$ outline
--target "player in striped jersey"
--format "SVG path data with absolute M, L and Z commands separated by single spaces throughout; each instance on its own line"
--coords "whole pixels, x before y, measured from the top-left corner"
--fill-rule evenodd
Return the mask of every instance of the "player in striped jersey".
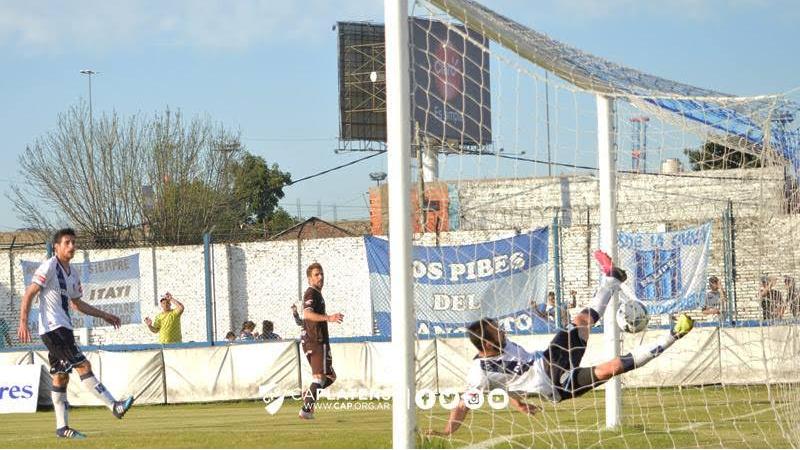
M 48 351 L 48 356 L 52 378 L 52 398 L 56 420 L 56 436 L 60 438 L 79 439 L 85 438 L 84 434 L 68 426 L 68 416 L 67 387 L 69 380 L 69 374 L 73 368 L 78 372 L 82 384 L 110 409 L 114 416 L 120 420 L 132 405 L 134 400 L 132 396 L 122 401 L 117 401 L 99 380 L 93 374 L 91 365 L 75 344 L 69 306 L 85 314 L 102 319 L 116 328 L 120 327 L 120 319 L 116 316 L 95 308 L 82 300 L 82 290 L 79 272 L 70 266 L 70 261 L 74 256 L 76 248 L 74 230 L 66 228 L 56 232 L 53 239 L 55 256 L 42 263 L 33 275 L 32 282 L 23 294 L 18 334 L 20 342 L 30 342 L 31 338 L 28 326 L 28 318 L 34 297 L 39 296 L 39 334 Z

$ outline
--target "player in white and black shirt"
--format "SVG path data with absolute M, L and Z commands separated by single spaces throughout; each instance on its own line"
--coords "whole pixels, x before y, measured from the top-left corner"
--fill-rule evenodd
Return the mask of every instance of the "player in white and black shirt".
M 603 315 L 610 299 L 627 277 L 624 271 L 614 266 L 609 256 L 598 250 L 595 254 L 604 276 L 589 306 L 574 317 L 570 326 L 557 332 L 546 350 L 531 353 L 507 339 L 505 333 L 493 319 L 483 319 L 469 325 L 467 332 L 471 342 L 479 351 L 473 360 L 467 376 L 467 390 L 456 408 L 452 410 L 447 424 L 442 432 L 430 430 L 428 434 L 444 436 L 454 433 L 463 422 L 468 410 L 465 402 L 469 396 L 499 388 L 507 392 L 511 406 L 527 414 L 535 414 L 540 408 L 525 401 L 527 396 L 538 395 L 555 403 L 580 396 L 618 375 L 642 366 L 662 353 L 678 339 L 687 334 L 693 327 L 693 321 L 686 315 L 680 316 L 674 329 L 654 344 L 642 345 L 628 354 L 592 367 L 579 367 L 586 349 L 590 329 Z
M 121 419 L 133 403 L 133 396 L 121 401 L 116 401 L 101 382 L 94 376 L 90 363 L 78 348 L 75 342 L 70 315 L 70 305 L 75 309 L 85 314 L 103 319 L 118 329 L 120 325 L 120 319 L 116 316 L 100 310 L 83 301 L 80 274 L 69 264 L 76 250 L 74 230 L 68 228 L 57 231 L 53 239 L 55 256 L 42 263 L 33 275 L 32 283 L 27 287 L 22 299 L 18 336 L 21 343 L 30 342 L 31 338 L 28 326 L 28 318 L 34 297 L 39 296 L 39 334 L 48 351 L 48 357 L 52 379 L 52 398 L 56 420 L 56 436 L 62 438 L 84 438 L 84 435 L 68 426 L 67 401 L 67 385 L 69 381 L 69 374 L 73 368 L 77 371 L 84 386 L 88 389 L 110 409 L 115 417 Z

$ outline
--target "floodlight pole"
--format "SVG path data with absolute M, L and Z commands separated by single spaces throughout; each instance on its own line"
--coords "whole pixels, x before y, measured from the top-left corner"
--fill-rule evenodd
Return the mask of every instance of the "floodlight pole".
M 599 240 L 600 248 L 609 254 L 613 260 L 617 261 L 616 185 L 616 152 L 614 122 L 614 102 L 612 98 L 597 94 L 597 121 L 600 212 L 600 233 Z M 603 317 L 605 346 L 607 353 L 607 361 L 620 356 L 620 334 L 615 319 L 618 300 L 619 295 L 615 294 L 610 301 Z M 613 377 L 606 385 L 605 393 L 606 411 L 606 427 L 611 429 L 621 426 L 621 386 L 619 377 Z
M 408 14 L 408 0 L 384 0 L 385 21 L 387 128 L 389 211 L 389 238 L 392 346 L 395 364 L 395 375 L 393 394 L 393 448 L 398 449 L 416 448 L 415 438 L 415 385 L 414 342 L 415 326 L 411 277 L 411 250 L 410 149 L 411 143 Z

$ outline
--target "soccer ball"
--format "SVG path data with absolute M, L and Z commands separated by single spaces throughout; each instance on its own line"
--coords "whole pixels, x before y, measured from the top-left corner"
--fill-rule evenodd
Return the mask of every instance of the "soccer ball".
M 649 321 L 649 315 L 644 305 L 638 301 L 633 300 L 631 301 L 626 301 L 621 303 L 616 313 L 616 320 L 619 327 L 624 331 L 630 333 L 637 333 L 643 331 L 646 327 Z

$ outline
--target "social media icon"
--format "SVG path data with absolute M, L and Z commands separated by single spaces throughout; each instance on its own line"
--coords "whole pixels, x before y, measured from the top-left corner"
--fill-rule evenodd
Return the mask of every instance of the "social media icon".
M 440 404 L 443 408 L 448 410 L 452 410 L 458 405 L 459 401 L 459 395 L 455 390 L 451 389 L 445 389 L 440 392 L 439 400 Z
M 503 409 L 507 407 L 509 403 L 509 398 L 508 393 L 504 390 L 500 388 L 495 388 L 488 393 L 487 398 L 487 402 L 491 408 L 496 410 Z
M 464 393 L 463 397 L 465 404 L 467 408 L 475 410 L 480 408 L 484 404 L 484 400 L 483 391 L 476 389 L 469 389 Z
M 424 410 L 428 410 L 432 409 L 436 402 L 436 398 L 432 390 L 424 388 L 417 391 L 415 395 L 415 403 L 417 407 Z

